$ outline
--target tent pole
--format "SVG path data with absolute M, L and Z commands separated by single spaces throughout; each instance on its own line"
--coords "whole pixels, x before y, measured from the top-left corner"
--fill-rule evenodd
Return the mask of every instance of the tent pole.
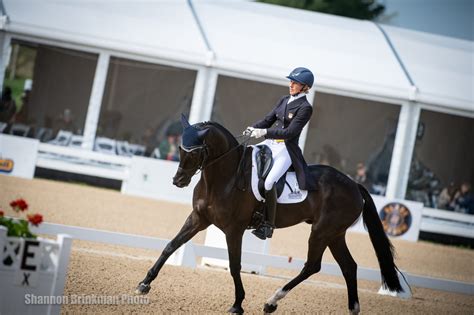
M 93 83 L 87 114 L 84 130 L 82 148 L 89 150 L 93 149 L 100 113 L 107 75 L 109 66 L 110 54 L 105 52 L 101 52 L 98 59 Z
M 408 183 L 411 164 L 416 140 L 421 108 L 419 104 L 415 102 L 407 102 L 402 105 L 398 121 L 397 130 L 391 161 L 386 193 L 386 198 L 393 198 L 404 199 L 406 192 Z

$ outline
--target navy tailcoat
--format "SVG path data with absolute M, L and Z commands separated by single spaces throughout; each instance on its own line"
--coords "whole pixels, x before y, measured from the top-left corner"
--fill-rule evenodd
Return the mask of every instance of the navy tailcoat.
M 309 171 L 308 167 L 301 150 L 298 144 L 299 138 L 303 128 L 308 122 L 311 117 L 313 111 L 312 107 L 304 96 L 295 100 L 288 104 L 289 95 L 280 98 L 273 110 L 269 113 L 261 120 L 255 123 L 252 127 L 257 128 L 267 129 L 266 139 L 283 139 L 289 153 L 297 178 L 299 187 L 304 190 L 316 190 L 316 184 Z

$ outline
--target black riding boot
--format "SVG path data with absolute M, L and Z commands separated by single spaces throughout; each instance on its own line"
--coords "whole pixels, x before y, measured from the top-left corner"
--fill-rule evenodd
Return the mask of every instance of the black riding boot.
M 275 226 L 275 217 L 277 202 L 277 196 L 276 185 L 274 185 L 271 190 L 265 191 L 265 205 L 266 219 L 263 224 L 260 225 L 256 230 L 252 231 L 254 235 L 263 240 L 267 238 L 272 238 L 273 230 Z

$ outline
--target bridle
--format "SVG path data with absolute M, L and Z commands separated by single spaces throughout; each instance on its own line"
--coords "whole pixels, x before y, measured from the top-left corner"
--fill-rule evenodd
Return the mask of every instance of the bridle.
M 178 172 L 182 172 L 191 177 L 195 175 L 198 171 L 202 171 L 204 163 L 208 156 L 208 152 L 207 145 L 203 144 L 204 145 L 200 145 L 186 148 L 182 145 L 179 146 L 180 150 L 182 150 L 188 153 L 190 153 L 194 151 L 199 150 L 199 164 L 197 168 L 183 168 L 179 166 L 178 167 Z

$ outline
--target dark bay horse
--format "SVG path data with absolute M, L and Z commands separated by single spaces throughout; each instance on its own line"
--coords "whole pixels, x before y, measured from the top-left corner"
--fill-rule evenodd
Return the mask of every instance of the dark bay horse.
M 242 154 L 247 162 L 250 158 L 250 150 L 245 150 L 228 130 L 214 122 L 199 123 L 192 126 L 185 120 L 183 137 L 189 137 L 188 131 L 192 131 L 195 138 L 193 147 L 181 147 L 179 167 L 172 183 L 180 188 L 189 185 L 192 176 L 200 169 L 202 177 L 194 189 L 193 200 L 193 209 L 178 234 L 170 241 L 144 279 L 137 287 L 137 294 L 147 294 L 151 288 L 150 284 L 157 276 L 165 262 L 171 254 L 200 231 L 213 224 L 224 232 L 227 242 L 230 272 L 235 284 L 235 300 L 228 312 L 235 313 L 243 313 L 242 303 L 245 297 L 245 293 L 240 275 L 241 265 L 241 250 L 243 234 L 252 219 L 252 215 L 258 203 L 250 189 L 239 189 L 238 181 L 244 176 L 238 172 Z M 345 239 L 346 231 L 358 218 L 362 214 L 381 269 L 382 283 L 392 291 L 402 292 L 393 255 L 393 246 L 385 234 L 374 203 L 366 189 L 332 167 L 319 165 L 310 166 L 311 172 L 319 187 L 317 191 L 310 191 L 305 201 L 295 204 L 278 204 L 276 216 L 275 228 L 284 228 L 303 222 L 312 224 L 308 245 L 307 260 L 299 275 L 275 292 L 264 305 L 264 312 L 270 313 L 276 310 L 278 301 L 297 285 L 320 270 L 323 252 L 328 247 L 339 265 L 347 285 L 348 295 L 348 307 L 351 314 L 358 314 L 360 310 L 357 288 L 357 266 L 348 249 Z M 250 176 L 251 164 L 247 163 L 245 169 L 245 176 Z

